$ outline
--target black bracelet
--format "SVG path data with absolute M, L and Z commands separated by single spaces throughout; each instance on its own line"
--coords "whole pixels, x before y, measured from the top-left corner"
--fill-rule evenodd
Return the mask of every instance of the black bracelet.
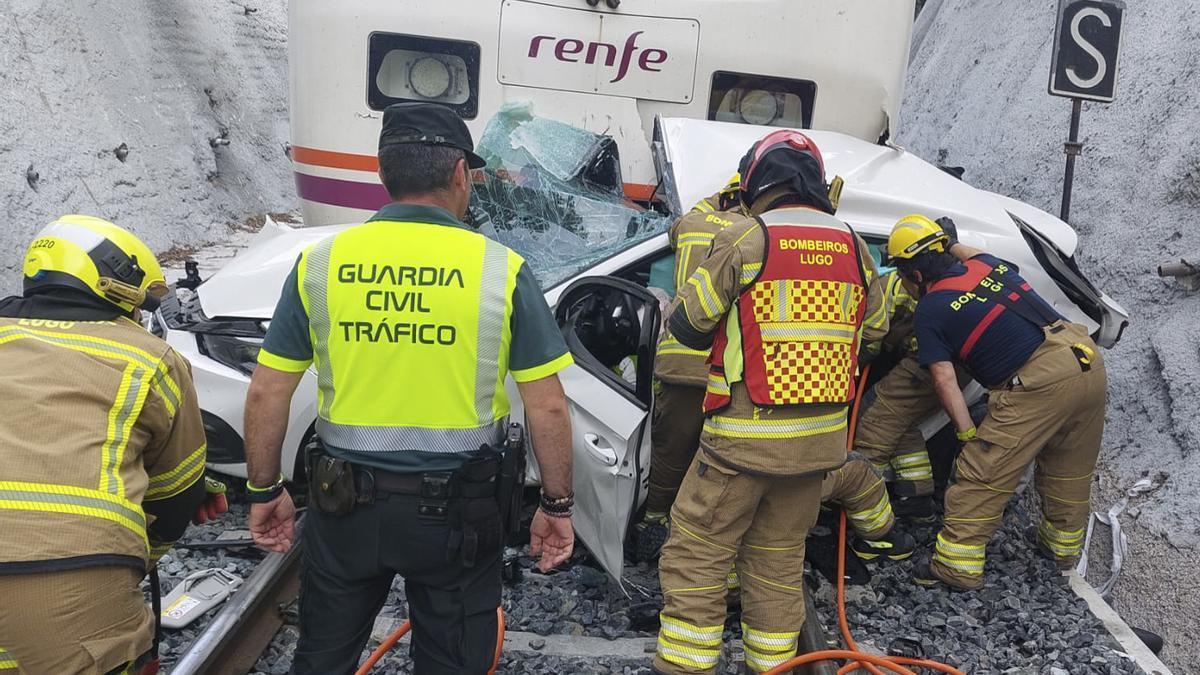
M 566 517 L 570 515 L 574 504 L 573 493 L 563 497 L 555 498 L 550 497 L 543 492 L 540 495 L 539 505 L 542 510 L 549 515 L 561 517 Z

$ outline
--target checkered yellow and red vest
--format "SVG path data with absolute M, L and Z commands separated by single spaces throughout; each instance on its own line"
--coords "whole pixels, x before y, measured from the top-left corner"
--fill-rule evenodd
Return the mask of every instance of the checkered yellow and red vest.
M 704 405 L 705 414 L 715 413 L 730 403 L 730 385 L 743 380 L 752 401 L 759 406 L 848 403 L 854 399 L 860 329 L 866 310 L 867 280 L 855 234 L 846 224 L 821 212 L 789 209 L 765 214 L 760 218 L 767 244 L 762 267 L 756 279 L 745 288 L 719 327 L 709 359 L 709 376 Z

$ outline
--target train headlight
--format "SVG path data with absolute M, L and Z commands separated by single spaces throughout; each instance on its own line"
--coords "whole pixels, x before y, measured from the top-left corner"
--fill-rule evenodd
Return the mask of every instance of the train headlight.
M 367 98 L 371 109 L 382 110 L 394 103 L 413 101 L 441 103 L 451 108 L 463 119 L 472 119 L 477 115 L 480 49 L 477 44 L 454 40 L 376 32 L 370 35 Z
M 752 90 L 743 94 L 736 106 L 737 111 L 742 120 L 749 124 L 760 125 L 769 125 L 781 116 L 783 106 L 776 93 L 762 90 Z
M 713 74 L 707 119 L 719 121 L 793 128 L 811 128 L 817 86 L 814 81 L 718 71 Z
M 439 99 L 446 95 L 453 83 L 450 68 L 440 60 L 431 56 L 424 56 L 412 62 L 408 74 L 408 82 L 414 92 L 428 99 Z

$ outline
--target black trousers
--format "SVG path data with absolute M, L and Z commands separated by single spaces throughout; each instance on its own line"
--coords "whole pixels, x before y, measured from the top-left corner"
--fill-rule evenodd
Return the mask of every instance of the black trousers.
M 300 635 L 291 672 L 298 675 L 352 674 L 396 574 L 404 578 L 406 595 L 413 626 L 410 651 L 416 675 L 485 674 L 492 664 L 497 630 L 496 608 L 500 605 L 502 544 L 499 511 L 493 499 L 469 501 L 475 527 L 481 532 L 473 566 L 465 565 L 449 521 L 431 522 L 417 517 L 418 496 L 380 495 L 374 504 L 360 505 L 346 516 L 332 516 L 310 507 L 302 536 L 302 563 L 300 601 Z

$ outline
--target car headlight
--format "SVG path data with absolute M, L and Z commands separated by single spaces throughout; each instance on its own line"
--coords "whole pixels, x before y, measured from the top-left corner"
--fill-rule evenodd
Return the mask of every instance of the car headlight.
M 231 335 L 211 333 L 196 333 L 197 342 L 201 353 L 224 365 L 248 375 L 252 374 L 257 363 L 257 359 L 261 346 L 261 340 L 255 340 Z
M 199 351 L 204 355 L 224 365 L 247 375 L 251 374 L 256 366 L 258 353 L 266 334 L 266 321 L 242 318 L 210 318 L 205 315 L 195 294 L 189 293 L 182 297 L 174 292 L 165 297 L 155 319 L 168 329 L 192 333 L 196 338 Z

